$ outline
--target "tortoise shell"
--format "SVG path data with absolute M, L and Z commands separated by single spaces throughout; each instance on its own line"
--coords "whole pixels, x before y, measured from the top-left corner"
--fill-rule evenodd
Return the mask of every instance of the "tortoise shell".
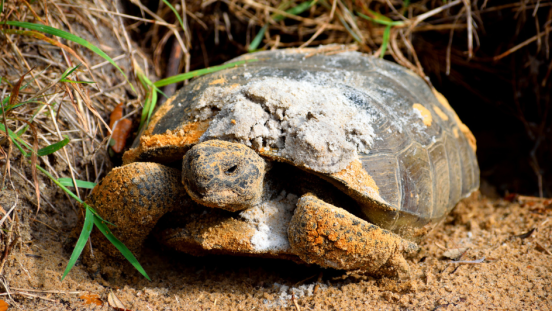
M 329 181 L 358 202 L 367 220 L 411 240 L 417 241 L 443 219 L 459 200 L 471 194 L 479 185 L 479 170 L 475 153 L 475 140 L 469 130 L 459 119 L 444 97 L 411 71 L 393 63 L 357 52 L 348 52 L 324 54 L 325 49 L 290 49 L 254 53 L 237 58 L 232 61 L 247 60 L 251 62 L 197 78 L 164 103 L 153 116 L 149 125 L 135 142 L 132 149 L 125 153 L 124 162 L 146 161 L 169 164 L 180 160 L 189 148 L 200 141 L 209 127 L 213 117 L 202 120 L 193 115 L 194 108 L 207 90 L 217 87 L 231 89 L 246 85 L 253 80 L 275 78 L 291 81 L 304 81 L 316 76 L 324 76 L 323 88 L 337 87 L 353 104 L 370 113 L 373 138 L 368 151 L 357 152 L 358 157 L 341 170 L 334 172 L 323 172 L 284 157 L 277 148 L 252 147 L 262 156 L 296 165 Z

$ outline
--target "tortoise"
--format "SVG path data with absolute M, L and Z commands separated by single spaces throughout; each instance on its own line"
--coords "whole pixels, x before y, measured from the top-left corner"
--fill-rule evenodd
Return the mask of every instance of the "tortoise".
M 374 274 L 401 275 L 409 270 L 404 257 L 418 250 L 417 243 L 441 221 L 460 200 L 479 187 L 479 170 L 475 153 L 475 139 L 442 95 L 411 71 L 388 61 L 360 53 L 324 47 L 259 52 L 239 57 L 233 61 L 244 60 L 248 63 L 197 78 L 160 106 L 145 129 L 123 157 L 123 166 L 113 169 L 94 189 L 86 200 L 106 219 L 117 225 L 113 232 L 137 255 L 144 240 L 150 234 L 166 246 L 195 255 L 225 254 L 287 259 L 328 268 L 363 271 Z M 121 257 L 114 247 L 102 239 L 97 239 L 95 248 L 110 256 Z

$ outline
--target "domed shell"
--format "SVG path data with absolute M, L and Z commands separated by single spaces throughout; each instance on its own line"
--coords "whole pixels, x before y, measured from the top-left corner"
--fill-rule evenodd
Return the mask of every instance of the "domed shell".
M 367 219 L 373 223 L 414 241 L 418 240 L 443 219 L 459 200 L 474 192 L 479 187 L 479 170 L 475 154 L 475 140 L 469 130 L 460 120 L 445 98 L 412 72 L 396 64 L 357 52 L 325 53 L 326 48 L 313 49 L 294 49 L 260 52 L 240 57 L 232 61 L 247 60 L 251 62 L 197 78 L 164 103 L 154 115 L 148 127 L 124 156 L 124 162 L 145 161 L 168 163 L 179 161 L 190 147 L 205 138 L 216 115 L 226 104 L 216 102 L 222 95 L 206 98 L 206 94 L 227 93 L 256 81 L 291 81 L 299 86 L 304 80 L 316 84 L 315 92 L 323 95 L 338 90 L 363 114 L 369 115 L 369 141 L 366 148 L 357 148 L 354 159 L 341 157 L 341 166 L 316 168 L 307 162 L 299 162 L 281 152 L 285 141 L 276 142 L 269 148 L 253 141 L 251 146 L 263 156 L 297 165 L 324 178 L 352 197 L 360 204 Z M 201 116 L 199 101 L 208 101 L 209 114 Z M 220 135 L 216 138 L 232 140 L 230 136 Z M 318 117 L 310 112 L 306 119 Z M 338 116 L 325 116 L 330 119 Z

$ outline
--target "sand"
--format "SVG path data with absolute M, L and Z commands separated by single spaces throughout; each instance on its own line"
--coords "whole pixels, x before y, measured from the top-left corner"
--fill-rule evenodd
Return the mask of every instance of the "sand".
M 66 240 L 69 235 L 72 211 L 68 203 L 57 214 L 47 208 L 37 216 L 37 221 L 29 220 L 34 213 L 21 197 L 17 210 L 21 224 L 20 233 L 23 244 L 11 251 L 5 264 L 3 281 L 8 284 L 13 301 L 5 295 L 0 298 L 25 310 L 113 310 L 108 303 L 108 295 L 114 294 L 128 310 L 410 310 L 549 310 L 552 306 L 551 288 L 552 278 L 552 209 L 548 202 L 529 201 L 521 204 L 500 199 L 491 199 L 475 194 L 459 204 L 440 226 L 421 243 L 421 251 L 407 261 L 411 271 L 410 279 L 380 279 L 364 276 L 348 275 L 340 271 L 296 264 L 289 261 L 225 256 L 193 257 L 162 248 L 150 238 L 147 243 L 140 261 L 151 277 L 150 283 L 125 263 L 121 278 L 114 280 L 104 280 L 101 275 L 90 275 L 79 262 L 62 283 L 60 278 L 70 255 Z M 460 259 L 463 263 L 454 263 L 442 254 L 456 255 L 461 248 L 468 248 Z M 10 199 L 10 190 L 0 193 L 0 201 Z M 89 302 L 94 295 L 99 306 Z

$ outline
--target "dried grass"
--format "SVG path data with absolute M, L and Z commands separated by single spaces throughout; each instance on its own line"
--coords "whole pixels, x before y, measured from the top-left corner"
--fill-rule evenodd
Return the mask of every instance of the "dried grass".
M 53 154 L 37 158 L 34 152 L 30 163 L 3 131 L 0 131 L 0 158 L 1 174 L 0 195 L 5 203 L 14 200 L 13 205 L 4 206 L 0 225 L 5 232 L 1 233 L 0 274 L 11 253 L 28 241 L 29 233 L 20 234 L 12 226 L 18 226 L 17 215 L 30 214 L 29 208 L 34 205 L 34 213 L 40 213 L 41 202 L 46 202 L 46 214 L 71 213 L 58 205 L 72 206 L 75 213 L 82 215 L 83 210 L 77 208 L 67 194 L 34 167 L 35 162 L 57 179 L 67 177 L 73 180 L 83 180 L 97 182 L 112 166 L 108 154 L 109 137 L 111 130 L 105 121 L 114 107 L 122 102 L 128 115 L 132 115 L 141 109 L 144 93 L 136 93 L 122 74 L 102 58 L 82 46 L 60 38 L 3 25 L 0 34 L 0 102 L 10 96 L 10 100 L 3 103 L 1 119 L 3 126 L 19 136 L 20 142 L 29 146 L 35 151 L 63 140 L 67 136 L 71 142 Z M 141 64 L 146 72 L 151 69 L 150 62 L 132 43 L 124 30 L 121 15 L 111 2 L 93 1 L 39 1 L 32 4 L 16 1 L 5 1 L 1 21 L 18 21 L 46 25 L 75 34 L 107 52 L 131 78 L 130 83 L 137 85 L 133 72 L 132 63 Z M 84 198 L 88 190 L 76 187 L 74 191 L 78 197 Z M 79 64 L 83 64 L 63 81 L 63 74 Z M 54 219 L 35 222 L 48 226 Z

